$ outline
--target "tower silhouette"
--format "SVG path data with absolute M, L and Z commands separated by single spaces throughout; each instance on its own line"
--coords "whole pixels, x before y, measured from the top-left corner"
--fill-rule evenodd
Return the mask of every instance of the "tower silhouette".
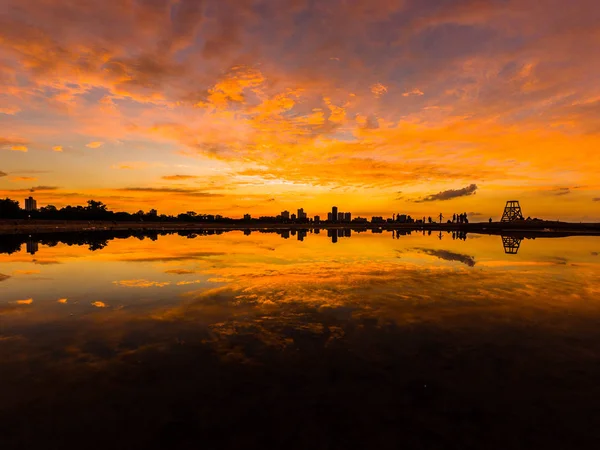
M 518 220 L 524 220 L 519 202 L 515 200 L 507 201 L 501 221 L 502 222 L 512 222 Z
M 522 239 L 510 236 L 501 236 L 503 244 L 504 249 L 506 254 L 517 254 L 519 250 Z

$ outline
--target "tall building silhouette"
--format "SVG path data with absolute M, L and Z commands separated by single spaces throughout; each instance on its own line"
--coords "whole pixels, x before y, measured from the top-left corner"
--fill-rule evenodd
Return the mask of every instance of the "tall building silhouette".
M 38 241 L 33 239 L 30 237 L 26 242 L 26 249 L 29 254 L 34 255 L 38 251 L 39 247 Z
M 29 198 L 25 199 L 25 210 L 28 211 L 36 211 L 37 209 L 37 203 L 35 199 L 32 199 L 34 198 L 30 196 Z
M 338 207 L 333 205 L 331 214 L 332 216 L 332 221 L 337 221 L 338 219 Z

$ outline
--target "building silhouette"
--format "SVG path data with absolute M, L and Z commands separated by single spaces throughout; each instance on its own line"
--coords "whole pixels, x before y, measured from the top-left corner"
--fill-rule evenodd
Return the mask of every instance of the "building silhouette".
M 26 243 L 26 252 L 32 255 L 35 255 L 39 248 L 39 245 L 37 241 L 31 238 L 29 238 Z
M 289 220 L 290 218 L 290 212 L 286 210 L 281 212 L 281 218 L 284 220 Z
M 297 218 L 300 220 L 304 220 L 307 218 L 307 214 L 305 213 L 303 208 L 299 208 L 297 211 Z
M 338 235 L 337 230 L 333 229 L 328 229 L 327 232 L 328 238 L 330 238 L 333 244 L 337 243 L 338 239 Z
M 25 210 L 28 211 L 36 211 L 37 209 L 37 203 L 35 199 L 32 199 L 34 198 L 30 196 L 29 198 L 25 199 Z
M 351 214 L 350 212 L 346 212 L 345 214 L 344 212 L 344 221 L 347 222 L 351 222 Z
M 338 219 L 338 208 L 337 206 L 333 206 L 332 208 L 331 215 L 331 220 L 333 221 L 337 221 Z

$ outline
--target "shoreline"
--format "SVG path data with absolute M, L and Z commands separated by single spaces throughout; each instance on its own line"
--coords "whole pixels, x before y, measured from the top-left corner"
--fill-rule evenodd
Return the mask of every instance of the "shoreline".
M 433 223 L 429 224 L 375 223 L 344 223 L 340 224 L 330 223 L 321 223 L 317 225 L 310 223 L 296 223 L 238 222 L 208 223 L 136 222 L 78 221 L 40 221 L 18 220 L 0 220 L 0 235 L 14 235 L 33 234 L 126 231 L 170 232 L 204 230 L 248 230 L 253 231 L 270 230 L 335 229 L 350 229 L 359 231 L 380 230 L 449 231 L 467 232 L 482 234 L 506 234 L 567 235 L 600 235 L 600 223 L 581 223 L 551 222 L 541 221 L 504 223 L 500 222 L 483 222 L 464 224 Z

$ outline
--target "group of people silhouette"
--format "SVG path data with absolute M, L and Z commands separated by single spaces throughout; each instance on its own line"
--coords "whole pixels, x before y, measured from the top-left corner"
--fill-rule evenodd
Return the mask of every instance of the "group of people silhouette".
M 448 224 L 449 223 L 468 224 L 469 222 L 467 213 L 464 213 L 460 214 L 453 214 L 452 221 L 448 220 Z M 444 218 L 443 214 L 441 213 L 439 214 L 439 218 L 440 224 L 441 224 Z M 432 220 L 430 216 L 429 219 L 429 223 L 432 223 Z
M 464 213 L 460 214 L 454 214 L 452 223 L 456 223 L 463 224 L 469 223 L 467 215 L 467 213 Z

